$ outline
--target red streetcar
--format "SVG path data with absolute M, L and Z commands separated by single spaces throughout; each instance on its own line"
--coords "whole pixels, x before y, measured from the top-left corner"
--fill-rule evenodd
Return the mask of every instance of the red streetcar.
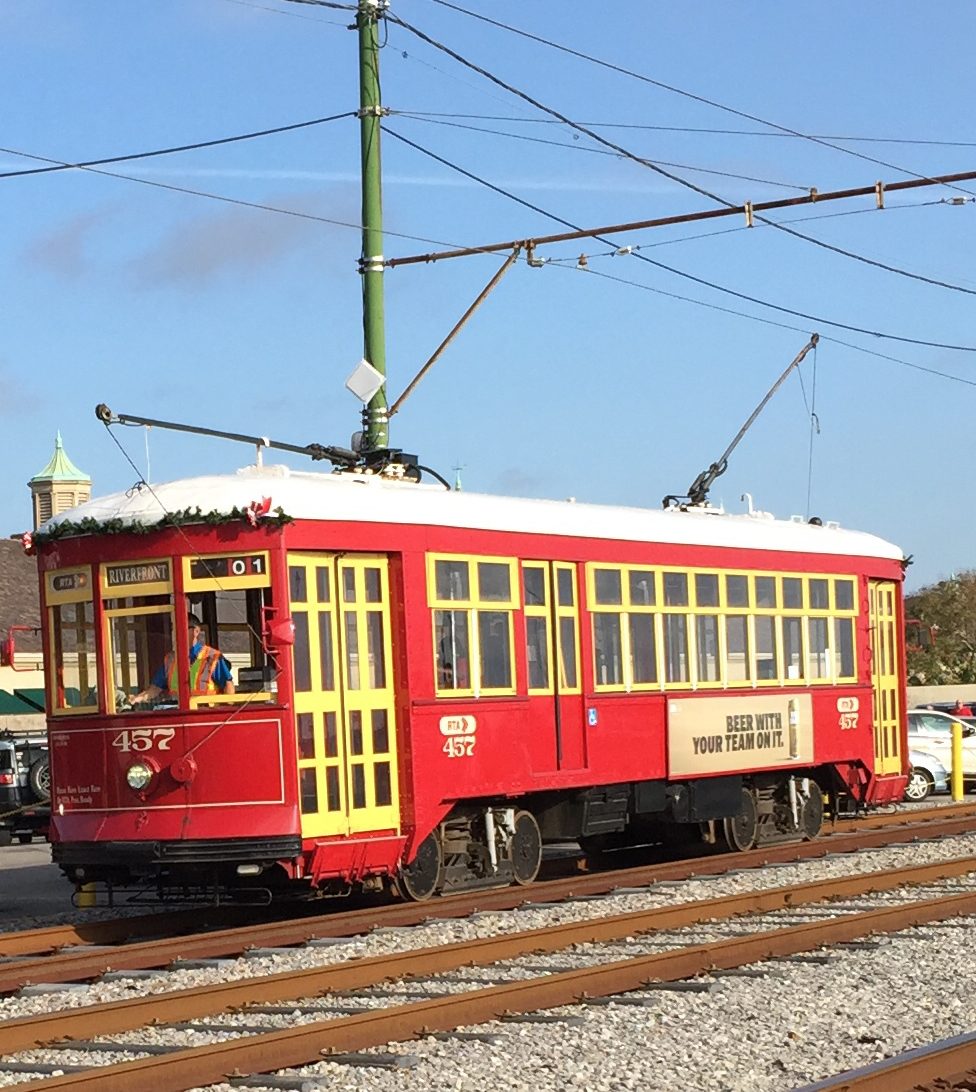
M 51 742 L 53 855 L 69 879 L 182 896 L 333 894 L 393 884 L 404 897 L 535 879 L 545 842 L 576 840 L 588 849 L 699 836 L 738 848 L 818 835 L 824 817 L 901 799 L 906 782 L 903 552 L 877 537 L 838 528 L 700 508 L 656 511 L 473 495 L 364 472 L 317 473 L 254 466 L 235 475 L 203 477 L 95 500 L 49 523 L 38 537 Z M 188 664 L 194 623 L 233 668 L 231 687 L 161 665 Z

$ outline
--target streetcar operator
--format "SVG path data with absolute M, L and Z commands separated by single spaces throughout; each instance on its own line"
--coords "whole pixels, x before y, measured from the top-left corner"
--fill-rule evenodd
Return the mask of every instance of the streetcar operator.
M 200 620 L 190 612 L 187 617 L 189 635 L 189 684 L 191 694 L 233 694 L 235 690 L 230 665 L 219 649 L 210 646 L 203 640 Z M 165 694 L 176 695 L 178 688 L 176 654 L 171 651 L 166 656 L 163 663 L 153 675 L 150 685 L 130 699 L 133 705 L 153 701 Z

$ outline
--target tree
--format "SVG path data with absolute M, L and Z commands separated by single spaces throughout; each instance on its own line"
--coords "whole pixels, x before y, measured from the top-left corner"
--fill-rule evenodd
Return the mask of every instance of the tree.
M 920 621 L 922 633 L 932 632 L 932 642 L 907 643 L 908 685 L 940 685 L 958 683 L 976 683 L 976 571 L 968 570 L 944 581 L 925 587 L 905 599 L 906 618 Z

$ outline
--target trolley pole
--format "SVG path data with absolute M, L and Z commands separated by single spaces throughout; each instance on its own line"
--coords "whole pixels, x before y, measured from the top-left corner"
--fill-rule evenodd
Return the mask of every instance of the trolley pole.
M 388 5 L 388 0 L 359 0 L 356 21 L 358 31 L 360 62 L 360 120 L 362 175 L 362 255 L 359 265 L 363 290 L 364 357 L 381 375 L 386 376 L 384 307 L 381 158 L 380 153 L 381 118 L 384 112 L 380 99 L 378 23 Z M 384 383 L 363 409 L 364 447 L 366 451 L 387 448 L 389 441 L 387 396 Z

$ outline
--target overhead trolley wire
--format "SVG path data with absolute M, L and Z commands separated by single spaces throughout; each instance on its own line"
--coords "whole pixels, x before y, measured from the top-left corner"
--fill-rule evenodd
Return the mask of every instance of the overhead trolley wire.
M 0 149 L 5 153 L 43 162 L 59 164 L 63 167 L 73 167 L 94 174 L 149 186 L 173 192 L 205 198 L 216 201 L 330 225 L 362 231 L 362 224 L 334 219 L 300 211 L 245 200 L 214 193 L 86 166 L 79 164 L 73 164 L 13 149 Z M 428 243 L 440 246 L 456 246 L 452 243 L 385 229 L 386 235 L 411 241 Z
M 808 140 L 836 140 L 860 143 L 891 143 L 911 145 L 967 148 L 976 146 L 976 141 L 960 141 L 908 138 L 815 134 L 806 134 L 790 131 L 770 131 L 663 125 L 643 123 L 582 120 L 581 124 L 598 128 L 627 129 L 688 134 L 723 135 Z M 399 111 L 417 117 L 436 119 L 453 119 L 504 122 L 535 125 L 558 125 L 563 124 L 551 118 L 523 117 L 508 115 L 490 115 L 426 111 Z
M 398 16 L 388 14 L 387 18 L 437 49 L 451 56 L 461 64 L 477 72 L 492 82 L 574 129 L 583 133 L 628 159 L 657 173 L 691 190 L 728 209 L 739 208 L 734 203 L 675 173 L 603 137 L 499 78 L 492 73 L 464 57 L 446 45 L 437 41 Z M 785 233 L 837 254 L 904 277 L 962 293 L 976 295 L 976 290 L 908 271 L 825 242 L 761 216 L 755 218 Z M 925 181 L 937 181 L 917 175 Z M 433 0 L 437 3 L 446 3 L 446 0 Z M 895 167 L 903 173 L 911 173 Z
M 650 258 L 641 253 L 633 252 L 632 256 L 651 265 L 684 279 L 757 305 L 825 325 L 882 339 L 921 346 L 976 353 L 976 346 L 951 344 L 896 335 L 835 321 L 769 302 L 739 291 L 715 283 Z M 582 230 L 575 225 L 552 213 L 528 202 L 398 134 L 387 126 L 384 131 L 451 169 L 526 207 L 570 228 L 575 232 Z M 611 245 L 610 241 L 597 234 L 593 235 L 597 240 Z M 470 248 L 469 253 L 478 253 L 477 248 Z
M 831 149 L 916 178 L 928 177 L 905 168 L 842 146 L 830 143 L 829 139 L 804 133 L 683 89 L 563 45 L 464 8 L 447 0 L 432 0 L 437 4 L 516 35 L 640 81 L 733 115 L 777 130 L 782 134 L 810 141 Z M 405 25 L 399 18 L 390 16 L 398 23 Z M 972 196 L 972 191 L 962 190 Z M 963 189 L 957 186 L 952 188 Z
M 749 313 L 649 285 L 624 277 L 589 268 L 581 270 L 563 265 L 556 265 L 559 269 L 579 271 L 610 281 L 749 321 L 799 333 L 809 332 L 803 327 Z M 821 335 L 821 341 L 829 342 L 930 375 L 976 388 L 976 379 L 969 379 L 912 362 L 829 335 Z
M 356 111 L 347 111 L 335 115 L 237 135 L 147 151 L 72 163 L 56 162 L 50 166 L 11 171 L 0 172 L 0 178 L 21 177 L 120 163 L 230 144 L 307 128 L 343 119 L 357 117 Z M 0 152 L 17 155 L 23 153 L 0 147 Z
M 618 157 L 618 153 L 602 148 L 594 148 L 515 133 L 469 125 L 430 117 L 409 111 L 392 110 L 391 115 L 475 132 L 488 134 L 591 154 Z M 809 193 L 810 187 L 766 179 L 709 168 L 658 160 L 661 165 L 695 172 L 757 183 Z

